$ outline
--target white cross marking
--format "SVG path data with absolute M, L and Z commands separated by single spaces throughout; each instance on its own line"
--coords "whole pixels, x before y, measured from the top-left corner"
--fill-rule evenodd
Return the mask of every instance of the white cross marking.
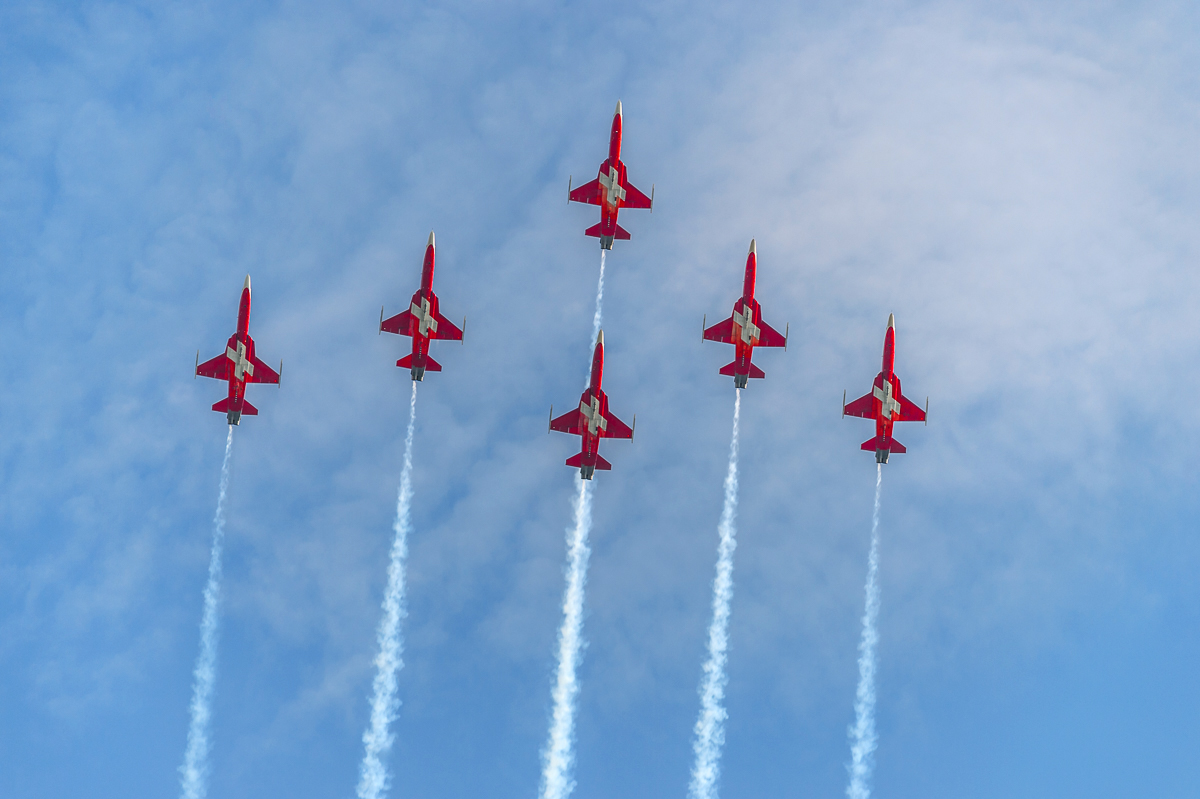
M 610 165 L 609 175 L 605 175 L 601 174 L 598 179 L 601 185 L 607 189 L 607 202 L 611 207 L 616 208 L 618 200 L 624 201 L 626 197 L 626 190 L 620 185 L 618 169 Z
M 882 387 L 875 387 L 873 391 L 874 396 L 881 400 L 882 406 L 881 410 L 885 418 L 891 418 L 894 414 L 898 415 L 902 405 L 892 396 L 893 387 L 890 381 L 885 381 Z
M 234 375 L 239 380 L 244 379 L 244 374 L 248 374 L 253 377 L 254 369 L 254 365 L 246 357 L 246 348 L 244 343 L 239 341 L 236 350 L 227 346 L 226 357 L 234 363 Z
M 733 316 L 734 323 L 741 327 L 741 338 L 743 342 L 753 345 L 757 343 L 760 337 L 761 330 L 752 322 L 752 314 L 748 309 L 743 312 L 734 311 Z
M 581 401 L 580 410 L 588 421 L 588 428 L 589 434 L 595 435 L 598 429 L 607 431 L 607 421 L 599 411 L 599 401 L 597 397 L 593 396 L 590 401 L 590 404 Z
M 431 329 L 436 335 L 437 329 L 437 319 L 429 312 L 430 304 L 427 298 L 422 298 L 420 307 L 415 303 L 411 303 L 410 312 L 419 320 L 419 331 L 422 336 L 427 336 Z

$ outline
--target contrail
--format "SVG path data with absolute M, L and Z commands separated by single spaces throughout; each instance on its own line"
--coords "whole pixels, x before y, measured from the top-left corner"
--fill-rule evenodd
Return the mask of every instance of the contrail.
M 701 710 L 695 727 L 694 762 L 688 794 L 693 799 L 716 799 L 721 750 L 724 742 L 724 721 L 728 714 L 723 706 L 728 642 L 728 624 L 731 610 L 733 557 L 736 546 L 736 516 L 738 501 L 738 465 L 740 390 L 735 389 L 736 394 L 728 469 L 724 485 L 724 505 L 718 529 L 719 537 L 718 556 L 712 603 L 713 614 L 708 633 L 708 657 L 703 667 L 703 676 L 700 688 Z
M 567 531 L 568 560 L 567 581 L 563 602 L 563 621 L 558 634 L 558 662 L 553 690 L 553 711 L 548 741 L 543 753 L 542 799 L 565 799 L 575 787 L 571 773 L 574 762 L 574 725 L 575 703 L 579 688 L 576 676 L 582 645 L 582 619 L 589 552 L 588 539 L 591 523 L 591 481 L 581 479 L 575 504 L 574 527 Z
M 193 673 L 194 682 L 190 713 L 190 721 L 184 762 L 180 769 L 183 799 L 202 799 L 206 796 L 209 767 L 209 727 L 216 674 L 216 661 L 219 632 L 219 608 L 222 573 L 222 553 L 225 521 L 224 508 L 228 484 L 233 428 L 230 424 L 228 432 L 220 479 L 218 499 L 213 522 L 213 535 L 207 583 L 203 595 L 204 601 L 201 625 L 200 652 Z
M 361 767 L 357 794 L 360 799 L 380 799 L 387 790 L 390 779 L 387 769 L 381 758 L 391 747 L 395 736 L 388 730 L 398 711 L 397 676 L 402 666 L 403 640 L 400 628 L 401 621 L 406 617 L 406 581 L 407 537 L 411 527 L 410 521 L 412 456 L 417 390 L 417 382 L 413 380 L 403 462 L 394 525 L 394 539 L 390 555 L 387 586 L 382 604 L 383 614 L 377 633 L 379 652 L 375 660 L 377 670 L 373 684 L 370 723 L 363 736 L 365 754 Z
M 882 464 L 877 466 L 877 477 L 867 575 L 862 635 L 859 647 L 859 680 L 856 692 L 855 708 L 856 722 L 849 730 L 852 740 L 851 753 L 853 762 L 849 765 L 850 781 L 847 791 L 848 799 L 870 799 L 869 783 L 874 763 L 873 755 L 877 744 L 875 721 L 876 692 L 875 679 L 877 664 L 876 650 L 878 641 L 877 621 L 880 603 L 880 596 L 877 578 Z
M 574 726 L 575 704 L 579 688 L 576 675 L 582 646 L 582 620 L 589 555 L 588 537 L 591 525 L 591 481 L 581 479 L 574 509 L 574 526 L 567 531 L 567 581 L 563 602 L 563 621 L 558 634 L 558 661 L 552 694 L 553 708 L 548 740 L 543 752 L 542 799 L 565 799 L 574 789 L 572 774 L 574 762 Z M 593 326 L 592 343 L 597 339 L 602 322 L 602 308 L 606 251 L 602 249 Z M 591 377 L 589 368 L 584 387 Z
M 602 305 L 603 297 L 606 251 L 601 248 L 601 257 L 599 277 L 596 298 L 596 305 L 593 322 L 593 331 L 590 343 L 594 345 L 601 328 L 602 318 Z

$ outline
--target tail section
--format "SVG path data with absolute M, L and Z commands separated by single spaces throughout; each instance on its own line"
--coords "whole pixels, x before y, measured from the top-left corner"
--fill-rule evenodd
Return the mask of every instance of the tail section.
M 615 224 L 615 231 L 614 238 L 621 240 L 630 240 L 631 234 L 620 226 Z
M 861 444 L 860 450 L 877 452 L 882 451 L 889 451 L 893 453 L 902 454 L 906 453 L 906 447 L 893 438 L 885 444 L 882 436 L 877 436 Z
M 585 230 L 584 235 L 587 236 L 600 238 L 603 236 L 602 229 L 602 223 L 597 223 L 597 224 Z
M 432 371 L 437 372 L 442 371 L 442 366 L 426 354 L 424 359 L 424 363 L 420 368 L 424 371 Z M 400 359 L 396 362 L 396 366 L 402 368 L 414 368 L 413 357 L 411 354 Z
M 597 453 L 594 457 L 594 463 L 590 464 L 584 464 L 584 453 L 581 452 L 566 460 L 565 465 L 571 467 L 580 469 L 581 478 L 587 480 L 591 480 L 596 469 L 605 470 L 612 470 L 612 465 Z
M 211 410 L 222 413 L 230 413 L 230 399 L 226 397 L 212 406 Z M 241 405 L 241 409 L 239 413 L 242 415 L 258 415 L 258 409 L 256 408 L 243 398 Z
M 719 374 L 727 376 L 737 376 L 738 374 L 736 370 L 738 363 L 735 361 L 723 367 L 719 370 Z M 760 379 L 765 377 L 765 373 L 758 367 L 750 362 L 748 370 L 748 377 Z

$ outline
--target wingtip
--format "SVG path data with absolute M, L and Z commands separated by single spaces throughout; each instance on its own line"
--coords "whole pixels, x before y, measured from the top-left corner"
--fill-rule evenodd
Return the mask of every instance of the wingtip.
M 435 236 L 433 231 L 431 230 L 427 243 L 427 247 L 435 247 Z
M 749 254 L 756 254 L 756 240 L 752 238 L 749 249 Z
M 620 100 L 618 100 L 616 105 L 615 114 L 617 116 L 623 116 L 622 108 L 622 104 Z

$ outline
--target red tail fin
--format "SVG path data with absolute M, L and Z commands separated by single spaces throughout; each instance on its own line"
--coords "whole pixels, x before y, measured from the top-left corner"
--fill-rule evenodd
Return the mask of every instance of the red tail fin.
M 765 373 L 752 362 L 749 366 L 748 377 L 753 378 L 765 378 Z M 723 367 L 719 370 L 719 374 L 727 376 L 735 376 L 737 363 L 736 361 Z
M 565 465 L 575 468 L 579 468 L 583 466 L 583 453 L 581 452 L 566 460 Z M 594 469 L 605 470 L 612 470 L 612 465 L 596 453 Z
M 212 406 L 212 410 L 221 413 L 228 413 L 230 409 L 230 399 L 226 397 Z M 243 398 L 241 413 L 243 415 L 258 415 L 258 410 Z
M 906 450 L 905 446 L 893 438 L 890 441 L 885 448 L 882 437 L 878 436 L 863 443 L 860 448 L 865 451 L 876 451 L 882 449 L 888 449 L 891 453 L 905 454 Z

